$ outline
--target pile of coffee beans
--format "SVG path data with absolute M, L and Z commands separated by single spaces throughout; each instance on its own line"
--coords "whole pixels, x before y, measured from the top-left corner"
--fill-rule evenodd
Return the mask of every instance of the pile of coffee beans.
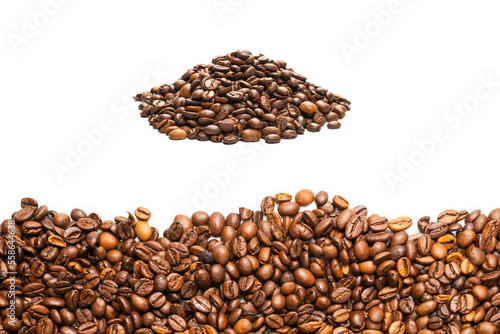
M 368 212 L 365 206 L 349 207 L 348 201 L 339 195 L 331 197 L 324 191 L 301 190 L 295 196 L 285 193 L 264 197 L 259 210 L 243 208 L 231 214 L 196 212 L 190 216 L 178 215 L 162 235 L 147 222 L 151 215 L 148 209 L 138 208 L 135 213 L 105 221 L 97 214 L 75 209 L 68 214 L 54 212 L 30 197 L 21 200 L 21 209 L 1 224 L 0 251 L 0 279 L 1 333 L 121 334 L 126 333 L 243 334 L 248 333 L 363 334 L 446 334 L 496 334 L 500 327 L 500 244 L 497 239 L 500 228 L 500 208 L 488 213 L 445 210 L 434 220 L 423 216 L 416 224 L 421 233 L 410 235 L 404 230 L 414 224 L 410 217 L 388 218 Z M 314 203 L 316 208 L 304 207 Z
M 172 84 L 166 84 L 135 96 L 135 100 L 142 102 L 139 107 L 142 117 L 147 117 L 151 126 L 171 139 L 178 140 L 187 138 L 230 144 L 236 143 L 240 138 L 247 142 L 255 142 L 263 138 L 268 143 L 278 143 L 283 139 L 293 139 L 306 131 L 317 132 L 326 124 L 329 129 L 338 129 L 340 125 L 339 119 L 343 118 L 350 107 L 349 101 L 307 81 L 306 77 L 295 72 L 282 60 L 274 61 L 263 55 L 254 56 L 248 51 L 236 51 L 223 56 L 216 56 L 209 65 L 200 64 L 184 73 L 181 78 Z

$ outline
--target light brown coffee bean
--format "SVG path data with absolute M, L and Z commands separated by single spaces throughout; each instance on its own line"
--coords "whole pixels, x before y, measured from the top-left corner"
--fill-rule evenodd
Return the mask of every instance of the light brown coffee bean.
M 402 231 L 408 228 L 412 225 L 412 220 L 411 218 L 402 216 L 389 221 L 389 228 L 393 231 L 397 232 L 398 231 Z
M 307 189 L 304 189 L 300 191 L 295 195 L 295 200 L 299 205 L 304 206 L 310 204 L 314 201 L 314 193 L 311 191 Z
M 180 129 L 174 129 L 168 133 L 168 137 L 173 140 L 181 140 L 186 138 L 187 137 L 187 133 L 184 130 Z

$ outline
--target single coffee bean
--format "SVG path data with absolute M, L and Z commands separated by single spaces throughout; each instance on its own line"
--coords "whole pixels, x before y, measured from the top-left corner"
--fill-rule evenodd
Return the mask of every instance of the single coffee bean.
M 260 140 L 261 136 L 262 136 L 260 131 L 253 129 L 247 129 L 243 131 L 241 137 L 243 141 L 248 142 L 255 142 Z
M 314 193 L 311 191 L 307 189 L 304 189 L 300 191 L 295 195 L 295 200 L 299 205 L 303 206 L 311 204 L 314 200 Z
M 299 284 L 300 284 L 305 287 L 310 287 L 314 285 L 315 283 L 315 278 L 313 274 L 308 270 L 304 268 L 298 268 L 294 273 L 295 278 Z
M 233 327 L 235 331 L 239 334 L 243 334 L 247 333 L 251 331 L 253 326 L 249 319 L 243 318 L 242 318 L 235 323 Z
M 177 315 L 172 315 L 168 317 L 168 323 L 169 325 L 172 329 L 173 330 L 177 332 L 181 332 L 181 331 L 185 330 L 186 326 L 186 322 L 181 316 Z
M 338 121 L 331 121 L 327 123 L 327 125 L 328 129 L 339 129 L 341 127 L 341 123 Z
M 412 221 L 411 218 L 407 217 L 399 217 L 394 219 L 389 222 L 389 227 L 392 231 L 396 231 L 395 232 L 404 230 L 408 228 L 412 225 Z
M 279 143 L 281 140 L 280 136 L 277 134 L 269 134 L 264 137 L 266 143 L 272 144 Z
M 292 201 L 281 203 L 278 207 L 278 213 L 284 216 L 292 216 L 296 215 L 299 211 L 300 209 L 300 205 L 296 202 L 290 202 Z

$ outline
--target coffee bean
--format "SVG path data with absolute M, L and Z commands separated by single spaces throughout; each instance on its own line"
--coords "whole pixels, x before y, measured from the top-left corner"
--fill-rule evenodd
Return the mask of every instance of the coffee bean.
M 243 131 L 241 135 L 242 140 L 246 142 L 254 142 L 259 141 L 262 135 L 261 135 L 260 131 L 253 129 L 247 129 Z
M 106 250 L 110 250 L 114 249 L 118 246 L 119 240 L 112 234 L 108 232 L 102 232 L 100 235 L 99 242 L 100 246 L 101 246 Z
M 431 313 L 436 309 L 437 305 L 437 303 L 433 300 L 430 300 L 426 301 L 416 307 L 416 313 L 421 316 L 423 316 L 427 315 Z
M 402 334 L 406 332 L 406 327 L 405 322 L 401 321 L 396 321 L 392 323 L 391 323 L 389 327 L 388 332 L 390 334 Z
M 278 211 L 280 215 L 287 216 L 292 216 L 296 215 L 299 211 L 300 209 L 300 205 L 296 202 L 288 201 L 290 202 L 285 202 L 281 203 L 278 207 Z
M 238 297 L 239 295 L 239 290 L 238 286 L 236 282 L 232 280 L 228 280 L 223 282 L 222 289 L 223 295 L 228 299 L 234 299 Z
M 342 304 L 346 302 L 350 299 L 352 292 L 349 288 L 344 287 L 340 287 L 334 290 L 333 290 L 331 294 L 331 298 L 333 302 L 338 304 Z
M 37 209 L 38 207 L 38 203 L 35 199 L 27 197 L 22 199 L 21 200 L 21 208 L 30 207 Z
M 398 272 L 401 277 L 405 278 L 409 276 L 411 272 L 411 260 L 407 257 L 403 257 L 399 259 L 398 259 L 396 267 Z
M 187 138 L 187 134 L 184 130 L 177 128 L 178 129 L 174 129 L 168 133 L 168 137 L 173 140 L 181 140 Z
M 270 315 L 265 318 L 265 322 L 267 325 L 268 326 L 273 329 L 278 329 L 283 327 L 284 325 L 284 321 L 282 317 L 276 314 L 271 314 L 273 315 Z
M 267 143 L 278 143 L 282 139 L 291 139 L 305 132 L 305 127 L 308 131 L 317 132 L 328 121 L 328 128 L 340 128 L 339 118 L 343 118 L 350 107 L 350 102 L 307 81 L 305 77 L 286 68 L 286 63 L 279 60 L 274 61 L 262 55 L 254 56 L 249 51 L 237 51 L 226 55 L 215 57 L 210 65 L 198 65 L 193 69 L 189 70 L 178 80 L 172 84 L 166 84 L 135 96 L 135 100 L 140 101 L 139 109 L 141 117 L 147 117 L 151 125 L 161 133 L 167 133 L 170 139 L 194 139 L 232 144 L 236 143 L 240 138 L 244 141 L 258 141 L 262 136 Z M 236 87 L 231 82 L 239 82 Z
M 476 330 L 478 334 L 494 334 L 498 332 L 498 329 L 496 325 L 491 322 L 485 321 L 483 321 L 477 325 Z
M 314 201 L 314 193 L 311 191 L 307 189 L 304 189 L 300 191 L 295 195 L 295 200 L 299 205 L 304 206 L 310 204 Z
M 500 317 L 495 313 L 500 304 L 500 293 L 496 287 L 500 274 L 497 250 L 497 226 L 489 216 L 500 218 L 500 209 L 485 216 L 476 210 L 471 213 L 446 209 L 434 223 L 428 216 L 419 220 L 420 234 L 411 235 L 400 229 L 411 220 L 403 217 L 390 221 L 376 214 L 367 217 L 367 208 L 359 205 L 349 210 L 347 201 L 338 195 L 329 202 L 327 192 L 314 193 L 303 189 L 294 197 L 283 192 L 263 199 L 259 212 L 243 207 L 226 217 L 221 213 L 195 212 L 192 216 L 178 215 L 162 236 L 146 222 L 152 213 L 141 207 L 133 215 L 103 221 L 95 212 L 88 215 L 81 209 L 72 210 L 71 215 L 43 212 L 26 220 L 17 212 L 16 235 L 24 246 L 20 248 L 16 284 L 20 296 L 14 298 L 16 320 L 11 322 L 1 313 L 3 330 L 13 331 L 77 333 L 168 333 L 172 331 L 223 332 L 227 334 L 270 331 L 332 334 L 364 331 L 368 334 L 441 331 L 457 332 L 460 325 L 465 332 L 474 327 L 486 333 L 496 332 Z M 0 236 L 0 272 L 7 272 L 6 259 L 6 240 Z M 447 228 L 463 219 L 469 224 L 457 229 Z M 0 293 L 0 306 L 7 308 L 10 301 Z M 36 207 L 31 200 L 23 200 L 23 208 Z M 301 210 L 300 206 L 316 203 L 316 209 Z M 202 112 L 207 118 L 216 117 L 208 112 Z M 231 99 L 240 99 L 240 94 L 232 94 Z M 264 92 L 278 91 L 279 85 Z M 184 87 L 183 95 L 193 94 Z M 250 127 L 259 127 L 255 119 Z
M 375 216 L 371 216 L 368 218 L 369 228 L 370 230 L 374 232 L 380 232 L 384 231 L 389 227 L 389 223 L 388 219 L 384 217 Z
M 98 331 L 98 327 L 95 323 L 91 322 L 87 322 L 82 324 L 77 329 L 79 334 L 96 334 Z
M 338 121 L 329 121 L 327 124 L 328 129 L 339 129 L 341 127 L 341 123 Z
M 431 248 L 431 254 L 434 258 L 435 259 L 444 259 L 448 255 L 446 247 L 442 244 L 438 242 L 437 242 L 433 244 Z
M 448 210 L 444 211 L 438 215 L 437 220 L 438 222 L 443 223 L 448 225 L 454 223 L 458 220 L 459 216 L 459 212 L 455 210 Z
M 485 255 L 484 251 L 479 248 L 474 246 L 469 246 L 466 253 L 470 259 L 471 263 L 475 266 L 481 266 L 485 261 Z
M 126 330 L 125 329 L 122 325 L 118 324 L 111 324 L 106 330 L 106 334 L 126 334 Z
M 349 203 L 346 199 L 341 196 L 337 195 L 335 195 L 332 200 L 332 204 L 337 208 L 341 210 L 344 210 L 348 208 L 349 207 Z
M 467 275 L 473 272 L 475 268 L 475 267 L 472 263 L 469 258 L 465 258 L 461 261 L 460 268 L 462 274 Z
M 220 236 L 224 228 L 225 224 L 225 220 L 224 216 L 220 213 L 216 212 L 209 216 L 208 225 L 210 229 L 210 233 L 215 236 Z
M 31 206 L 25 206 L 20 210 L 14 213 L 12 217 L 15 222 L 19 224 L 25 222 L 29 220 L 34 216 L 36 209 L 35 207 Z
M 234 324 L 234 330 L 239 334 L 244 334 L 250 332 L 252 329 L 252 324 L 249 319 L 244 318 L 239 320 Z
M 152 232 L 150 225 L 145 221 L 140 221 L 138 222 L 137 222 L 134 229 L 135 231 L 136 236 L 142 241 L 147 241 L 151 238 Z
M 407 217 L 399 217 L 394 219 L 389 222 L 389 228 L 393 231 L 400 231 L 404 230 L 408 228 L 412 225 L 412 221 L 411 218 Z
M 169 325 L 174 331 L 179 332 L 183 331 L 186 327 L 186 322 L 181 316 L 177 315 L 170 315 L 168 319 L 168 323 Z
M 38 320 L 36 324 L 36 328 L 35 330 L 37 334 L 51 334 L 54 332 L 55 326 L 53 321 L 49 318 L 45 317 Z
M 202 296 L 197 296 L 190 300 L 194 308 L 198 311 L 204 313 L 209 313 L 211 310 L 211 306 L 210 301 L 206 298 Z
M 345 234 L 348 239 L 356 239 L 363 231 L 363 227 L 365 226 L 365 222 L 367 222 L 366 216 L 362 216 L 358 215 L 356 216 L 352 216 L 350 220 L 348 222 L 345 228 Z
M 277 134 L 269 134 L 264 137 L 266 143 L 272 144 L 279 143 L 281 140 L 280 136 Z
M 136 209 L 134 213 L 137 218 L 138 219 L 142 221 L 146 221 L 150 219 L 151 215 L 151 213 L 148 209 L 143 207 L 140 207 Z
M 314 285 L 315 283 L 315 278 L 313 274 L 308 270 L 304 268 L 298 268 L 294 273 L 295 278 L 299 284 L 300 284 L 305 287 L 309 287 Z
M 475 241 L 476 234 L 474 231 L 470 230 L 463 230 L 457 234 L 457 243 L 459 247 L 466 248 L 473 243 L 474 239 Z
M 38 222 L 34 221 L 27 221 L 22 224 L 21 229 L 24 234 L 31 235 L 38 235 L 42 230 L 42 224 Z

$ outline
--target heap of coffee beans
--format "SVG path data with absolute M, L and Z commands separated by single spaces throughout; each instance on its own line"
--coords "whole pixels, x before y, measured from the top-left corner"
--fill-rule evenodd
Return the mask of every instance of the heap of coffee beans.
M 407 217 L 390 219 L 374 214 L 368 215 L 365 206 L 349 207 L 349 202 L 340 196 L 331 197 L 324 191 L 301 190 L 294 196 L 282 193 L 263 198 L 259 211 L 241 207 L 238 212 L 229 214 L 196 212 L 191 216 L 177 215 L 171 225 L 162 235 L 147 222 L 151 215 L 148 209 L 139 208 L 132 214 L 105 221 L 97 214 L 75 209 L 69 214 L 54 212 L 29 197 L 21 201 L 22 208 L 2 223 L 0 242 L 0 278 L 1 333 L 126 334 L 134 333 L 235 334 L 256 333 L 353 334 L 404 334 L 494 334 L 500 331 L 500 244 L 497 239 L 500 228 L 500 208 L 488 213 L 446 210 L 434 220 L 424 216 L 417 223 L 420 233 L 411 236 L 404 231 L 414 223 Z M 303 207 L 314 203 L 315 209 Z
M 226 55 L 215 57 L 210 65 L 198 65 L 184 73 L 181 78 L 172 84 L 166 84 L 135 96 L 135 100 L 142 102 L 139 107 L 142 117 L 147 117 L 151 126 L 172 139 L 177 140 L 186 138 L 233 144 L 240 139 L 247 142 L 254 142 L 264 138 L 267 143 L 277 143 L 284 139 L 293 139 L 307 130 L 311 132 L 318 132 L 325 123 L 329 129 L 338 129 L 340 125 L 339 119 L 343 118 L 350 107 L 349 101 L 307 81 L 306 77 L 295 72 L 282 60 L 274 61 L 263 55 L 254 56 L 248 51 L 237 51 Z

